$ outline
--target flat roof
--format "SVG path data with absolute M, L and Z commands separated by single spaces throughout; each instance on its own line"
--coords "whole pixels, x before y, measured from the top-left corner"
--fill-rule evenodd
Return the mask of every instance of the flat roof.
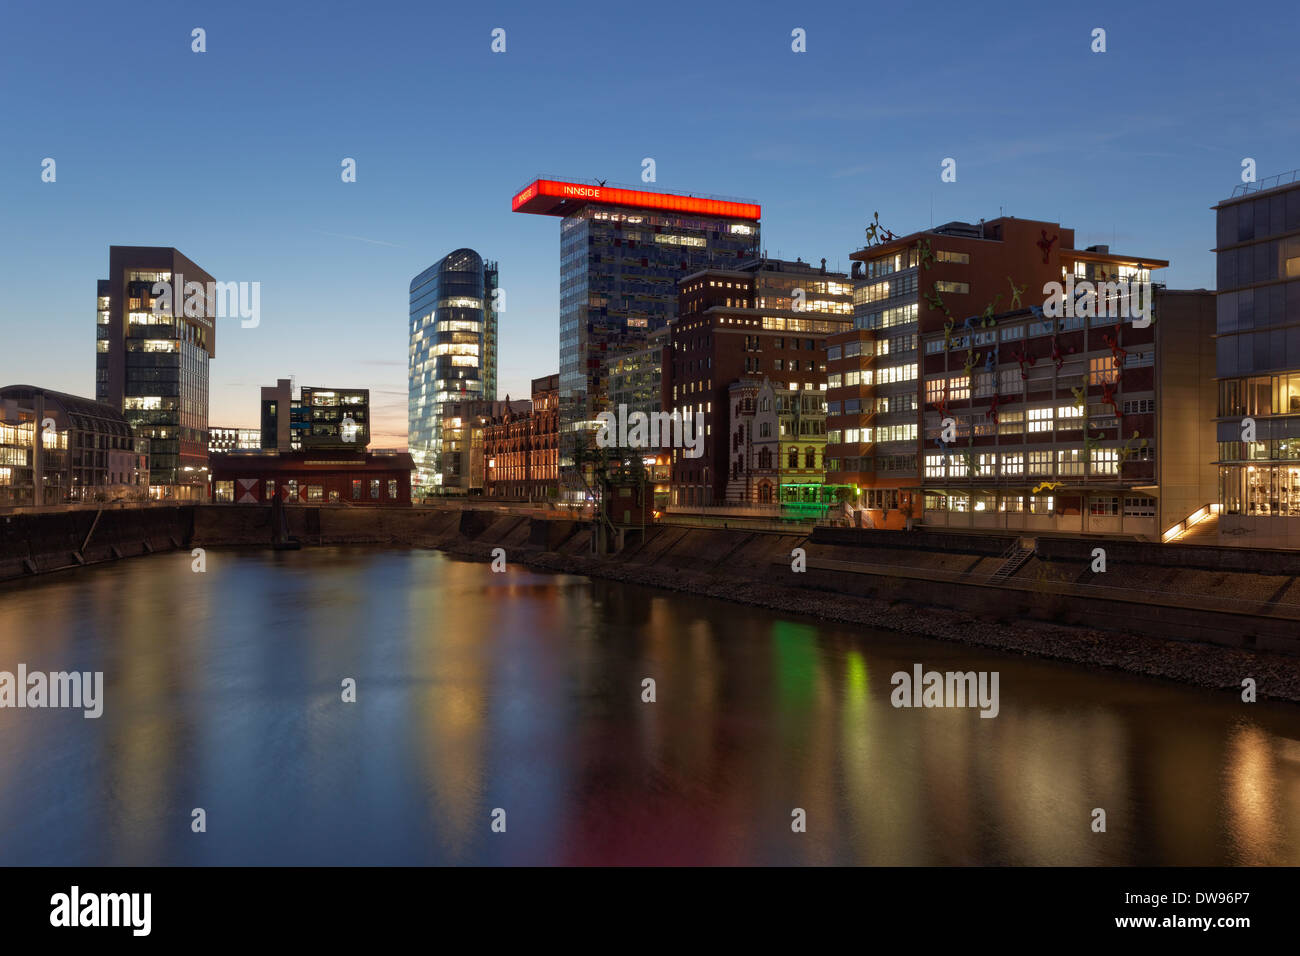
M 1255 182 L 1240 184 L 1234 187 L 1232 195 L 1211 207 L 1215 210 L 1231 205 L 1254 199 L 1265 193 L 1279 192 L 1300 187 L 1300 168 Z
M 622 187 L 596 185 L 549 179 L 537 179 L 526 186 L 512 198 L 512 211 L 545 215 L 568 216 L 590 203 L 651 210 L 663 210 L 758 221 L 761 217 L 761 206 L 757 203 L 701 196 L 688 196 Z

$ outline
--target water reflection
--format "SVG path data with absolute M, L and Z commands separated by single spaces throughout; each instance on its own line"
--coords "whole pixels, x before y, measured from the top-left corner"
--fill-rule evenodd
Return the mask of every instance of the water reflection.
M 86 721 L 78 711 L 0 709 L 0 862 L 69 864 L 285 863 L 1138 864 L 1300 864 L 1300 710 L 1128 677 L 821 623 L 650 589 L 453 561 L 438 553 L 352 549 L 275 554 L 209 551 L 206 574 L 192 573 L 188 554 L 155 556 L 6 587 L 0 605 L 0 670 L 103 670 L 105 716 Z M 976 709 L 894 709 L 889 676 L 920 662 L 929 670 L 999 670 L 1002 696 L 998 718 L 981 720 Z M 207 834 L 189 829 L 194 807 L 207 811 Z M 1092 809 L 1106 809 L 1107 832 L 1091 831 Z M 357 703 L 340 699 L 345 677 L 357 681 Z M 506 833 L 489 830 L 495 808 L 506 810 Z M 806 813 L 807 833 L 790 829 L 796 807 Z M 654 680 L 655 702 L 643 701 L 645 679 Z

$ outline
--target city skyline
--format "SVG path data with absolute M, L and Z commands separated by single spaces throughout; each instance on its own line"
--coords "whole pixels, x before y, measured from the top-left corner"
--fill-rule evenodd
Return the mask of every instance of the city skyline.
M 106 58 L 126 37 L 127 25 L 96 9 L 82 14 L 89 29 L 65 36 L 28 6 L 16 9 L 2 75 L 43 77 L 41 106 L 12 97 L 7 103 L 12 139 L 0 157 L 8 188 L 1 274 L 15 314 L 41 314 L 51 348 L 6 351 L 0 376 L 93 397 L 91 293 L 110 244 L 176 247 L 221 280 L 263 283 L 263 319 L 255 329 L 229 324 L 211 368 L 211 425 L 255 426 L 259 387 L 283 374 L 371 389 L 375 405 L 374 445 L 405 445 L 408 290 L 409 278 L 456 247 L 484 248 L 498 261 L 509 307 L 502 313 L 499 398 L 527 396 L 530 380 L 558 368 L 559 241 L 552 222 L 510 214 L 510 197 L 542 172 L 637 183 L 645 157 L 655 159 L 655 191 L 739 194 L 763 203 L 764 247 L 773 257 L 819 259 L 845 270 L 874 211 L 897 233 L 1004 214 L 1073 224 L 1080 248 L 1097 242 L 1170 260 L 1162 278 L 1172 288 L 1213 288 L 1213 205 L 1232 194 L 1243 158 L 1254 158 L 1260 179 L 1290 169 L 1300 151 L 1300 126 L 1273 107 L 1282 90 L 1241 77 L 1233 85 L 1203 64 L 1238 59 L 1283 76 L 1287 37 L 1231 24 L 1103 4 L 1083 16 L 1039 9 L 991 22 L 979 12 L 950 8 L 918 30 L 900 10 L 822 15 L 766 10 L 745 22 L 705 22 L 671 7 L 552 19 L 526 10 L 499 19 L 424 13 L 443 41 L 435 57 L 415 56 L 420 40 L 386 37 L 381 27 L 323 15 L 299 49 L 260 38 L 295 35 L 292 16 L 248 7 L 145 17 L 130 25 L 131 42 L 147 45 L 170 80 L 163 88 Z M 483 148 L 449 152 L 423 127 L 410 134 L 398 120 L 434 86 L 453 82 L 473 90 L 488 119 Z M 590 137 L 546 136 L 546 152 L 536 151 L 540 128 L 622 112 L 666 133 L 605 146 Z M 135 136 L 120 140 L 79 91 L 102 70 L 126 98 L 148 103 Z M 885 38 L 900 62 L 930 61 L 932 70 L 878 68 L 877 97 L 839 93 L 861 87 L 862 44 Z M 658 84 L 619 73 L 619 42 L 629 35 L 657 50 Z M 699 57 L 697 50 L 714 47 L 742 54 L 771 78 L 763 99 L 748 97 L 732 80 L 733 56 Z M 587 72 L 546 66 L 553 49 L 576 42 L 589 51 Z M 965 82 L 972 48 L 1006 65 L 1006 70 L 981 68 L 978 94 Z M 345 50 L 386 70 L 331 70 L 328 53 Z M 691 96 L 715 104 L 719 90 L 734 90 L 734 108 L 691 111 Z M 807 30 L 807 53 L 791 52 L 793 28 Z M 1107 52 L 1089 49 L 1095 27 L 1107 29 Z M 191 51 L 190 30 L 206 30 L 206 53 Z M 490 52 L 495 27 L 506 29 L 506 53 Z M 956 159 L 957 181 L 940 182 L 944 158 Z M 42 159 L 56 160 L 57 180 L 41 182 Z M 357 182 L 342 182 L 341 162 L 357 161 Z M 159 140 L 182 145 L 160 154 Z
M 890 878 L 884 924 L 930 941 L 930 896 L 907 873 L 946 885 L 954 940 L 976 928 L 1013 939 L 1164 928 L 1231 936 L 1276 924 L 1282 868 L 1300 866 L 1300 121 L 1292 113 L 1297 17 L 1277 0 L 1236 12 L 1216 3 L 788 4 L 431 4 L 83 3 L 12 2 L 0 38 L 0 288 L 0 835 L 19 937 L 70 928 L 119 939 L 280 925 L 300 944 L 320 903 L 347 894 L 358 938 L 409 909 L 400 867 L 858 867 Z M 292 891 L 222 889 L 233 874 L 295 866 Z

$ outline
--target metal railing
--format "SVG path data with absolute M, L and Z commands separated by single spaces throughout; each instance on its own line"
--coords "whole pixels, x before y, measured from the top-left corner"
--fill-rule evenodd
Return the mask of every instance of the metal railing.
M 1233 189 L 1232 197 L 1244 196 L 1253 193 L 1265 191 L 1284 185 L 1292 184 L 1300 180 L 1300 168 L 1288 172 L 1279 174 L 1253 183 L 1244 183 L 1237 186 Z
M 1167 543 L 1176 540 L 1201 521 L 1210 516 L 1219 514 L 1222 506 L 1218 503 L 1211 503 L 1198 509 L 1186 518 L 1166 530 L 1161 537 L 1161 543 Z

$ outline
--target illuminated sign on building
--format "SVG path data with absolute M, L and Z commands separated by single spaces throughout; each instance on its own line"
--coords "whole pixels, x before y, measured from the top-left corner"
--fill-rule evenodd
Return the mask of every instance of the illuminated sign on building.
M 761 218 L 761 208 L 759 204 L 611 187 L 606 187 L 548 180 L 537 180 L 526 187 L 512 199 L 512 211 L 557 216 L 569 215 L 582 205 L 590 202 L 645 209 L 663 210 L 746 219 L 756 221 Z

